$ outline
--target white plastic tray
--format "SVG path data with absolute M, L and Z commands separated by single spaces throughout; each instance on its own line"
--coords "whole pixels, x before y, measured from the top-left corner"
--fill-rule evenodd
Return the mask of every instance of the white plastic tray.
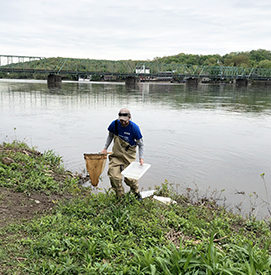
M 128 178 L 136 179 L 136 180 L 140 179 L 143 175 L 151 166 L 150 164 L 145 163 L 142 165 L 138 162 L 133 162 L 121 172 L 122 175 Z

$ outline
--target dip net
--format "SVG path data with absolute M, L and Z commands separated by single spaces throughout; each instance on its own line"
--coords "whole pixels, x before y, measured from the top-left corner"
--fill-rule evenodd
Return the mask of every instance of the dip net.
M 92 185 L 96 187 L 98 184 L 100 175 L 101 175 L 105 167 L 106 162 L 107 158 L 107 154 L 101 154 L 95 153 L 97 154 L 84 154 L 84 158 L 86 163 L 86 167 L 90 177 L 91 183 Z

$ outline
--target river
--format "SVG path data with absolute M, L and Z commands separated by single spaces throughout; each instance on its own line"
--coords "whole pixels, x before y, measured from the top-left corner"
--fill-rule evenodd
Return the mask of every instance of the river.
M 63 82 L 61 89 L 48 89 L 46 81 L 28 80 L 9 80 L 1 79 L 0 84 L 0 142 L 11 142 L 16 139 L 23 140 L 30 146 L 42 152 L 51 149 L 63 157 L 65 168 L 74 172 L 86 172 L 83 154 L 99 152 L 103 149 L 109 123 L 115 119 L 120 108 L 125 107 L 130 109 L 133 121 L 140 126 L 144 138 L 145 148 L 145 162 L 151 164 L 150 168 L 139 181 L 140 189 L 147 190 L 165 182 L 172 183 L 179 192 L 186 192 L 191 188 L 195 194 L 225 198 L 225 203 L 233 210 L 244 207 L 248 209 L 254 207 L 259 214 L 269 200 L 268 190 L 271 180 L 271 87 L 259 86 L 237 87 L 230 85 L 201 85 L 197 87 L 188 87 L 182 84 L 167 84 L 141 83 L 136 87 L 127 87 L 122 83 L 68 82 Z M 99 185 L 102 189 L 110 187 L 105 168 Z

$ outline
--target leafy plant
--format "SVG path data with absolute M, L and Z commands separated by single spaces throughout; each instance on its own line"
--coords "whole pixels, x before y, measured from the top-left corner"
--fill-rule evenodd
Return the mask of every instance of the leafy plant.
M 217 204 L 213 195 L 209 201 L 206 194 L 201 198 L 198 193 L 194 196 L 189 189 L 189 197 L 176 191 L 173 184 L 166 182 L 157 188 L 157 194 L 173 198 L 178 203 L 171 205 L 166 205 L 151 198 L 145 198 L 142 203 L 138 202 L 133 194 L 127 193 L 123 199 L 118 200 L 110 189 L 103 192 L 83 192 L 75 178 L 59 169 L 60 158 L 51 152 L 45 156 L 21 144 L 5 144 L 0 151 L 1 157 L 6 156 L 15 160 L 11 165 L 0 164 L 0 185 L 22 192 L 54 192 L 59 194 L 69 191 L 71 196 L 68 200 L 54 201 L 55 207 L 51 212 L 28 221 L 12 224 L 4 228 L 0 228 L 0 273 L 9 274 L 106 274 L 132 275 L 137 274 L 173 275 L 218 274 L 224 275 L 251 274 L 270 274 L 271 265 L 270 226 L 268 222 L 245 218 L 227 211 L 223 206 Z

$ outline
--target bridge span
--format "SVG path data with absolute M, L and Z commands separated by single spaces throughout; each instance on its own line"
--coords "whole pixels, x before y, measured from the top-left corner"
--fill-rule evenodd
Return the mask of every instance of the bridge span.
M 62 57 L 53 58 L 9 55 L 0 55 L 0 73 L 5 74 L 15 73 L 20 74 L 46 74 L 48 77 L 48 82 L 61 82 L 61 79 L 71 75 L 76 79 L 94 76 L 104 77 L 105 76 L 115 76 L 120 79 L 133 81 L 138 78 L 152 78 L 171 77 L 178 81 L 185 79 L 189 84 L 189 80 L 193 83 L 197 83 L 202 79 L 218 80 L 229 79 L 238 83 L 247 84 L 248 80 L 271 81 L 271 69 L 261 68 L 247 68 L 239 67 L 217 66 L 196 65 L 182 64 L 169 64 L 149 62 L 138 62 L 130 60 L 122 60 L 116 61 L 88 59 L 62 58 Z

